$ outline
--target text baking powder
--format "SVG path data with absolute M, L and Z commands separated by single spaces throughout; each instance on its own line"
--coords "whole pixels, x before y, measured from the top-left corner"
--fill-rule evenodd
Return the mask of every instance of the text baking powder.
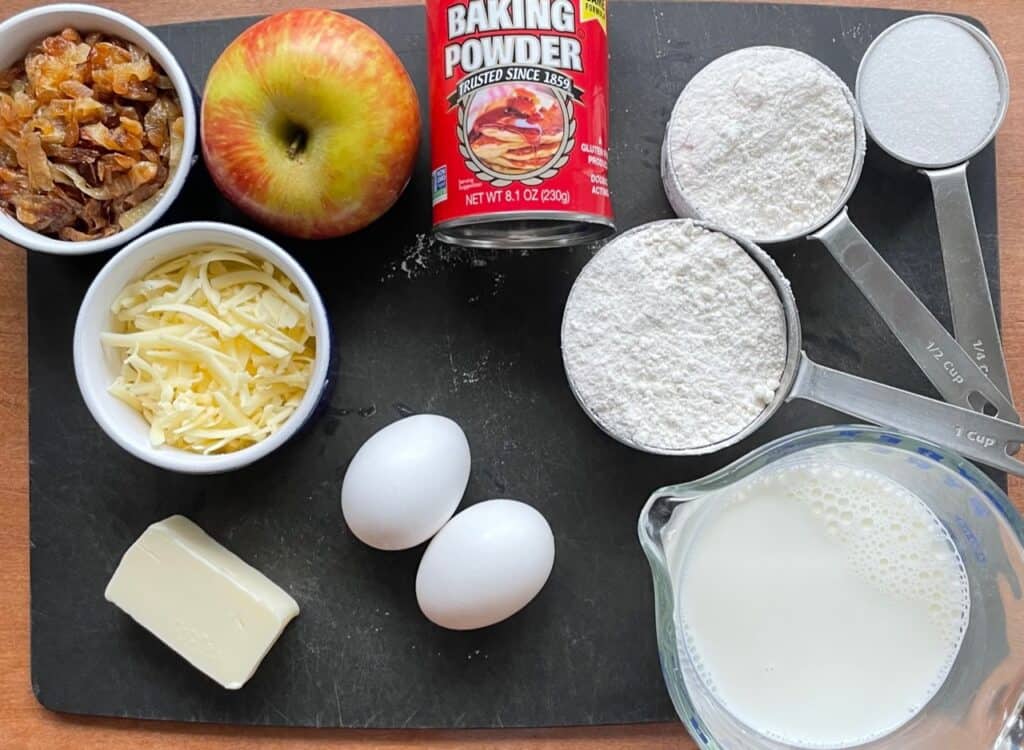
M 852 175 L 857 154 L 857 117 L 851 93 L 842 81 L 820 61 L 795 50 L 777 47 L 751 47 L 732 52 L 708 64 L 688 83 L 676 103 L 667 128 L 662 157 L 662 174 L 669 200 L 678 215 L 701 218 L 758 241 L 774 241 L 810 232 L 825 223 L 838 208 Z
M 609 433 L 645 447 L 672 450 L 698 448 L 729 438 L 751 424 L 772 401 L 783 372 L 787 351 L 783 306 L 768 276 L 733 239 L 683 220 L 650 223 L 617 237 L 596 254 L 580 274 L 570 294 L 563 321 L 562 348 L 567 375 L 577 395 L 597 421 Z
M 426 4 L 431 143 L 431 176 L 434 231 L 438 240 L 469 247 L 508 248 L 568 247 L 604 238 L 614 232 L 609 184 L 607 0 L 432 0 Z

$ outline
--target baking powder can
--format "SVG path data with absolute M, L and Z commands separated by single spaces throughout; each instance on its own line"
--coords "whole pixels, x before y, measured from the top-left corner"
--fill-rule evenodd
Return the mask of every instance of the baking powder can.
M 432 154 L 433 231 L 440 240 L 463 246 L 493 248 L 533 248 L 570 246 L 601 239 L 614 231 L 608 180 L 608 87 L 607 0 L 428 0 L 426 7 Z

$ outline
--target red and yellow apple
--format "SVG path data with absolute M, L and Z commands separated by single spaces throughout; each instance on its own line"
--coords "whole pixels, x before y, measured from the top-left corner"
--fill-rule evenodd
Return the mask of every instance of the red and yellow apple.
M 389 45 L 371 28 L 350 16 L 326 10 L 302 9 L 275 14 L 248 28 L 227 47 L 212 67 L 206 84 L 201 111 L 201 134 L 204 159 L 212 178 L 224 195 L 250 216 L 274 230 L 302 238 L 334 238 L 357 230 L 377 219 L 393 205 L 410 179 L 420 139 L 420 113 L 416 92 L 406 69 Z

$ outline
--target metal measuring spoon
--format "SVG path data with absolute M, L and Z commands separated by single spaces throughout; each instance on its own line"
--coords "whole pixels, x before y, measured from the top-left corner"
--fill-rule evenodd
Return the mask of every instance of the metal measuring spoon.
M 889 27 L 872 42 L 861 61 L 856 82 L 856 93 L 867 132 L 881 149 L 899 161 L 918 168 L 931 181 L 955 336 L 958 342 L 973 355 L 981 368 L 1006 396 L 1012 396 L 995 312 L 984 264 L 966 173 L 969 160 L 987 146 L 994 138 L 1007 112 L 1009 95 L 1009 84 L 1006 66 L 997 48 L 985 34 L 969 23 L 949 16 L 926 14 L 908 18 Z M 882 114 L 864 109 L 865 97 L 881 95 L 864 72 L 873 66 L 876 71 L 885 63 L 879 54 L 880 44 L 893 33 L 921 23 L 933 23 L 937 20 L 954 25 L 969 33 L 989 57 L 998 87 L 997 113 L 987 133 L 972 146 L 965 146 L 961 153 L 944 153 L 919 146 L 912 154 L 907 146 L 894 143 L 878 131 L 893 126 Z M 941 103 L 935 103 L 931 116 L 942 115 Z M 951 116 L 947 127 L 956 128 L 958 124 Z M 919 59 L 921 65 L 929 64 L 929 60 Z M 910 123 L 901 123 L 905 132 Z
M 735 444 L 757 431 L 787 402 L 799 398 L 827 406 L 864 420 L 927 440 L 984 464 L 1024 477 L 1024 462 L 1012 457 L 1024 443 L 1024 426 L 1020 425 L 822 366 L 809 359 L 802 349 L 802 332 L 796 302 L 788 281 L 771 257 L 755 243 L 708 222 L 696 221 L 696 225 L 728 236 L 747 252 L 772 282 L 783 308 L 787 341 L 787 355 L 779 386 L 771 403 L 746 427 L 728 438 L 702 446 L 677 449 L 639 444 L 627 436 L 619 434 L 589 406 L 567 367 L 566 373 L 571 391 L 583 410 L 600 429 L 624 445 L 653 454 L 685 456 L 710 454 Z M 567 300 L 562 327 L 562 338 L 576 290 L 575 283 Z M 618 237 L 652 226 L 648 223 Z M 593 257 L 607 250 L 607 245 Z
M 856 227 L 847 215 L 846 204 L 856 188 L 863 169 L 866 146 L 866 133 L 856 101 L 846 84 L 827 66 L 811 57 L 837 83 L 846 97 L 855 126 L 855 147 L 854 160 L 845 190 L 828 213 L 787 236 L 750 239 L 768 243 L 785 242 L 809 237 L 822 243 L 878 313 L 934 387 L 946 401 L 966 408 L 989 413 L 1014 422 L 1021 421 L 1013 404 L 913 292 Z M 704 219 L 687 198 L 685 188 L 673 178 L 665 180 L 667 196 L 678 216 Z M 669 127 L 662 152 L 662 171 L 668 170 Z

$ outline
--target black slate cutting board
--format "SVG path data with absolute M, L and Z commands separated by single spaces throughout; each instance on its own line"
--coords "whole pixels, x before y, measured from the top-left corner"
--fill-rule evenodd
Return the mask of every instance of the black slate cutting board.
M 674 718 L 658 667 L 648 571 L 634 532 L 638 513 L 648 494 L 661 485 L 697 478 L 734 460 L 764 441 L 802 428 L 846 419 L 803 401 L 788 405 L 752 439 L 712 457 L 672 459 L 633 452 L 605 437 L 580 411 L 565 384 L 559 353 L 559 320 L 570 285 L 594 248 L 536 252 L 471 252 L 431 246 L 427 148 L 424 144 L 413 183 L 396 207 L 373 227 L 352 237 L 314 244 L 281 239 L 317 281 L 333 319 L 340 356 L 337 388 L 326 413 L 310 429 L 265 462 L 228 476 L 196 478 L 165 473 L 131 458 L 106 438 L 84 410 L 72 373 L 71 340 L 77 303 L 105 258 L 29 257 L 32 659 L 33 688 L 43 705 L 61 711 L 131 717 L 265 724 L 368 727 L 534 726 L 655 721 Z M 445 413 L 463 424 L 472 445 L 473 473 L 464 505 L 492 497 L 515 497 L 534 504 L 549 518 L 557 540 L 553 577 L 525 611 L 496 627 L 469 633 L 446 632 L 429 624 L 418 612 L 412 585 L 421 551 L 377 552 L 358 543 L 342 524 L 338 493 L 347 462 L 364 439 L 401 415 L 422 411 Z M 786 44 L 821 58 L 852 85 L 858 61 L 871 39 L 905 12 L 801 6 L 614 2 L 611 7 L 612 185 L 619 229 L 671 215 L 658 176 L 659 145 L 671 105 L 686 81 L 703 65 L 727 51 L 754 44 Z M 227 693 L 193 669 L 103 599 L 103 589 L 122 553 L 148 524 L 182 512 L 290 592 L 303 609 L 244 690 Z M 815 360 L 911 390 L 935 394 L 886 328 L 822 248 L 810 242 L 797 242 L 771 250 L 792 283 L 802 313 L 806 348 Z M 850 211 L 857 224 L 944 322 L 950 322 L 928 181 L 871 150 Z M 157 32 L 179 56 L 198 91 L 215 56 L 252 18 L 160 27 Z M 425 97 L 424 17 L 421 7 L 354 11 L 396 48 Z M 982 243 L 997 300 L 995 163 L 991 147 L 976 158 L 969 172 Z M 200 163 L 167 221 L 212 219 L 249 224 L 216 193 Z

